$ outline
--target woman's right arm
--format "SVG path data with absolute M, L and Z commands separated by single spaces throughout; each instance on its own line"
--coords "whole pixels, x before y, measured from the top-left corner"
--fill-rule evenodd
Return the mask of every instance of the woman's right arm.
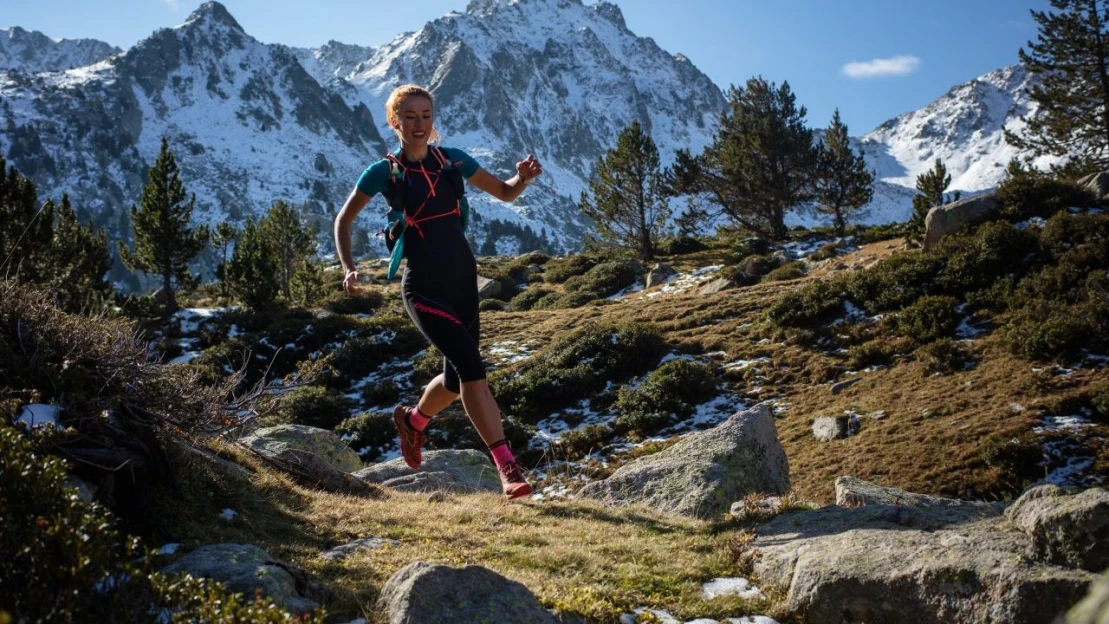
M 336 251 L 345 273 L 343 284 L 344 290 L 349 294 L 355 294 L 361 290 L 357 285 L 358 277 L 356 266 L 351 253 L 351 226 L 356 216 L 369 202 L 370 196 L 364 193 L 356 187 L 351 192 L 336 218 L 334 225 L 334 232 Z

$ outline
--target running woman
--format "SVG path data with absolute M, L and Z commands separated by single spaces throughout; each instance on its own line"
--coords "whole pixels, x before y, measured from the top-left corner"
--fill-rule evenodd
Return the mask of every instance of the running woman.
M 476 261 L 463 232 L 460 204 L 461 190 L 452 188 L 452 176 L 457 177 L 456 169 L 475 187 L 505 202 L 514 201 L 543 169 L 533 154 L 516 164 L 517 175 L 504 182 L 480 167 L 471 156 L 459 149 L 434 147 L 439 138 L 434 126 L 434 102 L 430 93 L 417 85 L 404 85 L 393 90 L 385 105 L 386 119 L 400 140 L 400 149 L 366 168 L 336 218 L 334 232 L 337 251 L 346 275 L 342 284 L 348 295 L 360 292 L 357 269 L 351 255 L 350 228 L 353 220 L 376 193 L 385 196 L 394 210 L 403 210 L 403 217 L 386 234 L 390 246 L 401 244 L 407 263 L 402 279 L 403 300 L 408 315 L 426 338 L 444 354 L 443 371 L 428 384 L 415 407 L 396 406 L 392 417 L 399 434 L 401 452 L 409 468 L 419 469 L 425 430 L 432 418 L 459 397 L 470 420 L 491 453 L 501 479 L 504 495 L 510 499 L 527 495 L 533 490 L 523 476 L 504 437 L 501 413 L 487 383 L 485 368 L 479 352 L 479 324 Z

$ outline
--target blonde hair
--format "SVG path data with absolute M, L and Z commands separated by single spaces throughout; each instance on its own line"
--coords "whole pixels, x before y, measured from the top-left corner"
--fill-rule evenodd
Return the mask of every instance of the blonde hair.
M 401 140 L 399 109 L 404 99 L 410 96 L 419 96 L 427 98 L 431 105 L 434 112 L 434 99 L 429 91 L 415 84 L 407 84 L 397 87 L 392 91 L 385 104 L 386 121 Z M 429 142 L 438 142 L 441 138 L 434 124 L 428 138 Z

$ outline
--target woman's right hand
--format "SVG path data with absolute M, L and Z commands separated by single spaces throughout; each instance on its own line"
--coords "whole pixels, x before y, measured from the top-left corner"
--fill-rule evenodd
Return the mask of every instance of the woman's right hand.
M 342 284 L 344 291 L 349 295 L 355 295 L 361 293 L 362 289 L 359 285 L 359 275 L 357 270 L 347 270 Z

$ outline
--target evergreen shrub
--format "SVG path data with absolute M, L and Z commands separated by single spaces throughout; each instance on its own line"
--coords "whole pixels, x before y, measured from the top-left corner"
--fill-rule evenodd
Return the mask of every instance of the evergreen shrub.
M 927 344 L 953 334 L 959 323 L 959 317 L 955 310 L 958 303 L 954 297 L 938 295 L 925 295 L 902 310 L 896 317 L 897 329 L 900 334 L 920 344 Z
M 718 383 L 710 365 L 689 359 L 675 359 L 665 363 L 652 372 L 643 383 L 633 389 L 625 385 L 619 389 L 613 409 L 619 414 L 614 424 L 615 431 L 635 439 L 641 439 L 657 432 L 661 429 L 691 416 L 696 406 L 714 396 Z
M 827 322 L 844 314 L 844 297 L 841 283 L 828 281 L 819 281 L 788 292 L 769 305 L 767 312 L 768 319 L 780 328 L 806 328 Z
M 330 430 L 342 421 L 349 418 L 354 406 L 352 401 L 337 391 L 319 386 L 308 385 L 298 387 L 279 396 L 277 404 L 273 412 L 261 419 L 262 424 L 269 426 L 281 424 L 300 424 Z

